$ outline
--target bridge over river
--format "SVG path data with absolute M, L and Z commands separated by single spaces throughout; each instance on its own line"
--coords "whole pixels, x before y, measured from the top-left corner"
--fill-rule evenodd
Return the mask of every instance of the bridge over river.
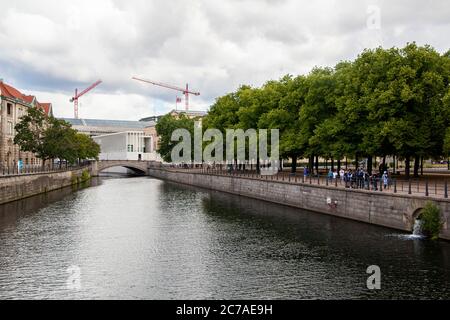
M 98 161 L 91 162 L 91 176 L 98 176 L 99 173 L 107 169 L 114 167 L 123 167 L 131 170 L 135 173 L 141 175 L 148 175 L 148 169 L 152 161 L 147 161 L 125 160 L 102 160 Z

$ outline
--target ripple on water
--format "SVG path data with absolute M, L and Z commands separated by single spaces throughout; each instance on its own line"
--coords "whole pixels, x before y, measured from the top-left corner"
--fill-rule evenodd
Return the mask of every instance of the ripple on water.
M 0 298 L 57 299 L 283 299 L 413 298 L 450 298 L 450 243 L 423 241 L 420 237 L 404 234 L 393 234 L 392 230 L 241 197 L 193 188 L 146 178 L 128 179 L 108 179 L 96 187 L 75 192 L 51 193 L 50 198 L 32 198 L 0 208 Z M 381 266 L 384 284 L 382 291 L 374 293 L 367 290 L 367 267 L 374 264 Z M 67 288 L 69 266 L 78 266 L 81 271 L 81 289 L 75 291 Z M 415 274 L 426 274 L 422 277 L 410 277 Z

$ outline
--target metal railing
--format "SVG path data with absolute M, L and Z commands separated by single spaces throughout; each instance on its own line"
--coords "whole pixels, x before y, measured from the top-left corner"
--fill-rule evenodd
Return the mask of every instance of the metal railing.
M 262 175 L 254 170 L 242 170 L 228 167 L 224 165 L 214 166 L 191 165 L 187 166 L 163 165 L 161 164 L 153 167 L 175 171 L 186 172 L 185 171 L 202 174 L 209 174 L 227 176 L 233 176 L 254 179 L 283 182 L 287 183 L 323 186 L 352 190 L 364 190 L 370 192 L 382 192 L 396 194 L 404 194 L 430 197 L 445 198 L 449 198 L 448 181 L 445 179 L 408 179 L 400 177 L 390 177 L 386 185 L 383 178 L 376 176 L 367 177 L 363 178 L 354 176 L 350 179 L 345 179 L 342 177 L 332 178 L 327 175 L 314 174 L 304 175 L 281 172 L 275 175 Z
M 90 161 L 83 161 L 77 164 L 65 163 L 51 163 L 44 165 L 24 165 L 21 169 L 17 166 L 10 166 L 12 167 L 6 166 L 0 168 L 0 177 L 16 176 L 37 174 L 48 173 L 61 172 L 75 170 L 85 168 L 90 166 Z

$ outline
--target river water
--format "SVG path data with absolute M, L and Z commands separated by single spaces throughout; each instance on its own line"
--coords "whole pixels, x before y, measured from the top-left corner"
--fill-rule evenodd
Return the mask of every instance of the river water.
M 387 229 L 241 197 L 179 185 L 145 177 L 133 178 L 111 178 L 94 180 L 92 187 L 75 191 L 70 188 L 6 205 L 0 206 L 0 299 L 296 299 L 450 299 L 450 243 L 426 241 Z M 367 289 L 367 267 L 377 265 L 381 270 L 381 290 L 372 291 Z

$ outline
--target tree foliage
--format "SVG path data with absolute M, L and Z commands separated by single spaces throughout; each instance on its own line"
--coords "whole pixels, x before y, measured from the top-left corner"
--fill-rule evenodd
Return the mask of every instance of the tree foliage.
M 204 121 L 207 128 L 216 128 L 223 131 L 228 128 L 257 129 L 280 129 L 280 151 L 283 158 L 289 158 L 295 161 L 297 157 L 309 158 L 318 156 L 328 159 L 333 159 L 395 156 L 409 160 L 425 157 L 437 158 L 450 153 L 450 57 L 448 53 L 440 54 L 429 46 L 418 46 L 413 42 L 402 48 L 364 50 L 354 61 L 339 62 L 334 68 L 315 68 L 307 75 L 298 77 L 286 76 L 277 81 L 269 81 L 260 88 L 241 86 L 237 91 L 217 99 Z
M 394 156 L 406 160 L 408 175 L 410 161 L 415 160 L 415 171 L 417 175 L 419 159 L 450 156 L 450 50 L 442 55 L 429 46 L 420 46 L 410 42 L 404 48 L 376 49 L 364 50 L 355 60 L 341 62 L 331 68 L 315 68 L 308 74 L 295 77 L 287 75 L 277 81 L 271 80 L 258 88 L 242 85 L 236 91 L 217 98 L 203 122 L 203 129 L 218 129 L 225 135 L 226 129 L 280 129 L 280 153 L 282 157 L 293 161 L 293 172 L 297 158 L 321 158 L 339 160 L 344 158 L 355 159 Z M 170 153 L 176 142 L 170 141 L 172 131 L 180 127 L 192 131 L 194 121 L 183 117 L 176 119 L 166 116 L 157 125 L 158 133 L 162 136 L 160 151 L 165 161 L 170 161 Z
M 92 159 L 97 159 L 100 152 L 100 147 L 91 137 L 77 132 L 70 124 L 63 120 L 59 120 L 53 117 L 48 117 L 42 110 L 35 108 L 30 108 L 26 115 L 22 116 L 19 123 L 15 126 L 16 134 L 14 143 L 18 145 L 22 151 L 35 153 L 37 157 L 45 161 L 51 159 L 58 159 L 67 161 L 74 164 L 77 160 Z
M 171 154 L 173 148 L 180 142 L 176 141 L 172 141 L 172 134 L 175 130 L 180 129 L 184 129 L 188 130 L 192 137 L 194 137 L 194 127 L 196 119 L 192 119 L 183 114 L 182 114 L 177 117 L 175 117 L 169 114 L 161 118 L 158 122 L 156 126 L 156 130 L 160 138 L 160 141 L 158 151 L 165 162 L 172 162 Z M 193 140 L 192 143 L 192 150 L 194 150 Z M 192 155 L 193 158 L 193 152 Z

